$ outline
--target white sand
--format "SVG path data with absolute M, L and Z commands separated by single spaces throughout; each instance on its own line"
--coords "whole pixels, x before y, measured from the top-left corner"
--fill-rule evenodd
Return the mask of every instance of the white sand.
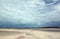
M 60 39 L 60 29 L 55 29 L 49 28 L 51 29 L 0 29 L 0 39 Z

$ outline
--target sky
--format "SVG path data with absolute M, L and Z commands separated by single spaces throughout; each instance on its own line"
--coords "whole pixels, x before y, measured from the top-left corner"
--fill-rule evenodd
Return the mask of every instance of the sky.
M 60 27 L 60 0 L 0 0 L 0 27 L 17 27 L 15 28 L 24 27 L 45 27 L 56 26 Z

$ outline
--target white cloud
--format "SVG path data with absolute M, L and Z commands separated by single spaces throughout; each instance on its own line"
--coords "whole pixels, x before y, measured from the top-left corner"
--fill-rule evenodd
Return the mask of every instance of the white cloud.
M 48 22 L 53 21 L 60 21 L 60 14 L 59 10 L 60 12 L 59 6 L 60 8 L 60 3 L 58 6 L 54 5 L 53 6 L 48 4 L 47 6 L 43 0 L 28 0 L 30 1 L 26 0 L 0 0 L 1 1 L 0 6 L 1 4 L 0 9 L 0 21 L 2 21 L 7 22 L 5 21 L 9 22 L 18 23 L 16 24 L 21 23 L 30 23 L 38 25 Z

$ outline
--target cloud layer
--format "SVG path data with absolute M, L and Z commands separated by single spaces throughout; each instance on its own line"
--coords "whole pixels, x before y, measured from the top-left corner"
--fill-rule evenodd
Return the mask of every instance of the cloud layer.
M 1 27 L 12 27 L 13 26 L 13 27 L 46 27 L 46 26 L 50 26 L 51 25 L 51 26 L 54 26 L 56 24 L 56 26 L 60 26 L 60 25 L 57 25 L 60 24 L 60 1 L 59 0 L 0 0 L 0 25 Z M 59 23 L 57 24 L 57 23 Z

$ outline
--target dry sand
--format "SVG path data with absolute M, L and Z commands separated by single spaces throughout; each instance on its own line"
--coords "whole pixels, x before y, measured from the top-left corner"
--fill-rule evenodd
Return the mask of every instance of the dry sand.
M 42 28 L 44 29 L 39 28 L 41 29 L 0 29 L 0 39 L 60 39 L 60 29 L 47 28 Z

